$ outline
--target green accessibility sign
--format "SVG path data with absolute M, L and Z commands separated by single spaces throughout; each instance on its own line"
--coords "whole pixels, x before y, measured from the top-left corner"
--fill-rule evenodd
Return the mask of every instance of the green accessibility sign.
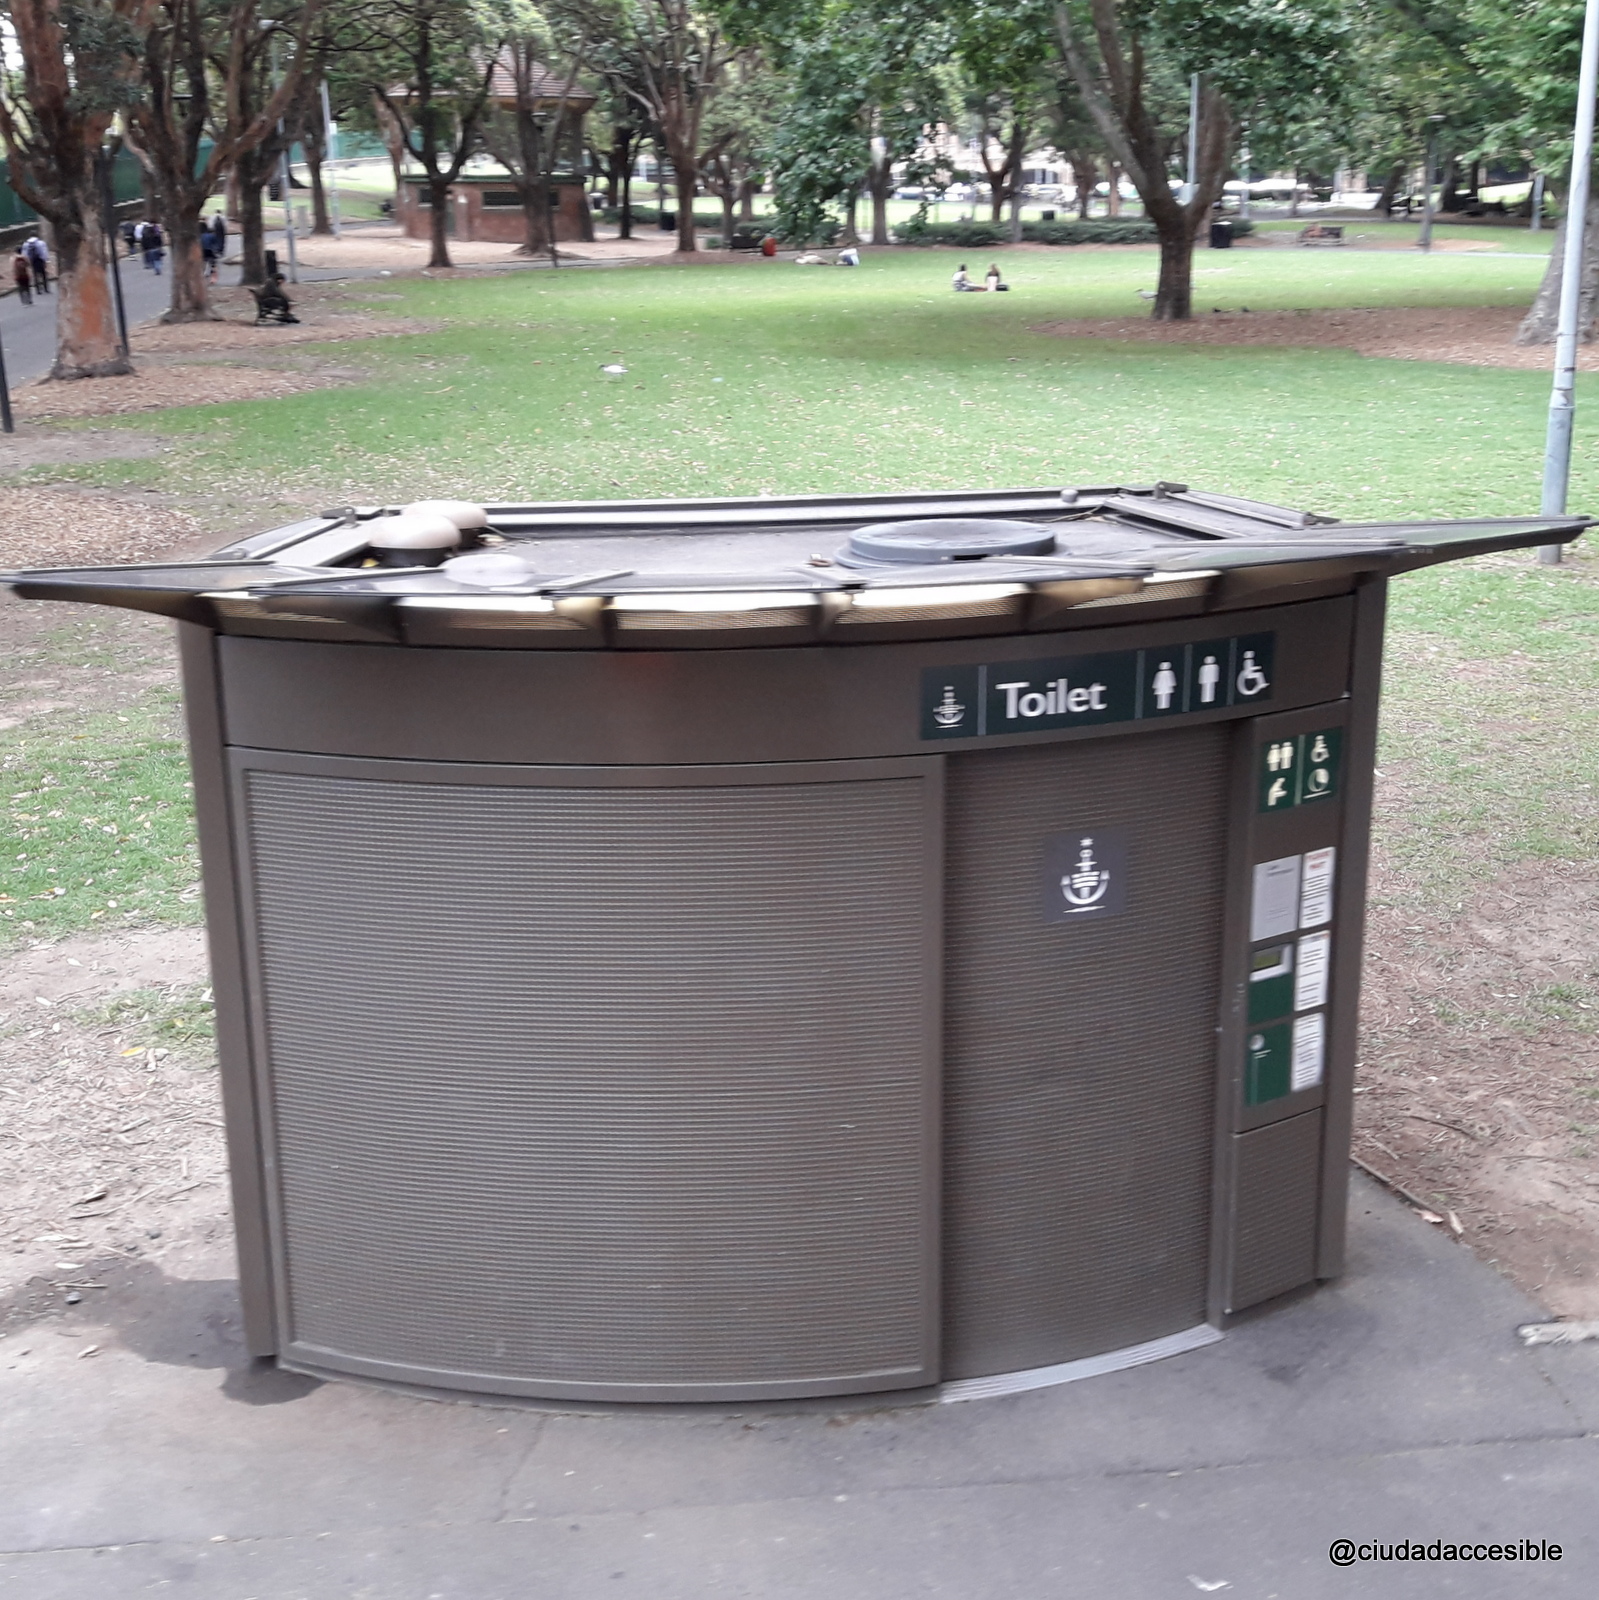
M 926 669 L 922 674 L 920 719 L 922 739 L 952 739 L 1059 730 L 1076 726 L 1183 716 L 1271 700 L 1274 669 L 1275 633 L 1262 633 L 1156 648 L 1067 657 Z

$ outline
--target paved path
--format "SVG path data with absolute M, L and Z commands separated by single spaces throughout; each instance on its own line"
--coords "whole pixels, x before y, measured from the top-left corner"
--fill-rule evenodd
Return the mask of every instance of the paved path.
M 239 1344 L 234 1286 L 219 1262 L 168 1276 L 159 1260 L 89 1262 L 81 1274 L 108 1287 L 0 1339 L 0 1595 L 10 1600 L 121 1600 L 165 1592 L 202 1600 L 626 1600 L 1191 1600 L 1206 1592 L 1227 1600 L 1564 1600 L 1599 1592 L 1599 1345 L 1522 1350 L 1512 1331 L 1536 1309 L 1493 1270 L 1362 1179 L 1353 1189 L 1351 1272 L 1342 1282 L 1244 1321 L 1217 1344 L 1162 1363 L 1007 1399 L 912 1407 L 581 1415 L 434 1403 L 352 1383 L 322 1383 L 250 1364 Z M 1548 1540 L 1563 1547 L 1557 1563 L 1331 1562 L 1328 1547 L 1342 1537 L 1356 1542 Z
M 0 298 L 0 337 L 3 341 L 7 376 L 12 386 L 47 373 L 54 360 L 54 320 L 57 297 L 53 291 L 48 297 L 35 296 L 32 305 L 23 305 L 14 293 Z M 161 315 L 169 305 L 171 280 L 168 267 L 159 276 L 143 267 L 141 258 L 122 256 L 119 261 L 127 317 L 130 327 Z M 299 275 L 302 283 L 378 275 L 360 270 L 327 270 L 302 268 Z M 239 281 L 239 268 L 233 265 L 222 270 L 221 283 L 236 286 Z M 281 235 L 268 236 L 267 248 L 277 248 L 286 272 Z

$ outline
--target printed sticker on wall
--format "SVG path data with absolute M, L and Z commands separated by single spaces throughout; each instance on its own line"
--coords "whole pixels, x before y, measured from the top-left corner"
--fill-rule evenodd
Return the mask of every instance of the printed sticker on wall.
M 1316 1087 L 1323 1079 L 1325 1048 L 1325 1015 L 1320 1012 L 1297 1018 L 1293 1025 L 1292 1062 L 1290 1086 L 1293 1093 Z
M 1298 943 L 1298 970 L 1295 978 L 1293 1008 L 1296 1012 L 1315 1009 L 1325 1005 L 1328 993 L 1331 935 L 1327 932 L 1306 934 Z
M 1129 851 L 1127 830 L 1120 827 L 1085 827 L 1047 836 L 1044 840 L 1042 890 L 1045 921 L 1072 923 L 1091 922 L 1123 912 L 1127 908 Z
M 1300 887 L 1302 859 L 1299 854 L 1257 864 L 1253 872 L 1250 939 L 1252 943 L 1293 933 L 1301 926 Z
M 1303 875 L 1300 900 L 1298 925 L 1303 928 L 1314 928 L 1330 923 L 1333 914 L 1335 850 L 1332 846 L 1308 852 L 1303 856 Z

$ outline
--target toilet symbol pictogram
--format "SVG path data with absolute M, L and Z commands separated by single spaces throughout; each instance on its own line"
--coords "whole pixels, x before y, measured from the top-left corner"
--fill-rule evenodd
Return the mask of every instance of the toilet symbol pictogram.
M 1243 662 L 1236 680 L 1237 693 L 1247 698 L 1253 698 L 1269 687 L 1269 681 L 1265 674 L 1257 663 L 1254 651 L 1246 649 L 1243 653 Z
M 955 692 L 952 685 L 945 685 L 942 699 L 933 709 L 933 717 L 941 728 L 956 728 L 964 720 L 966 707 L 955 699 Z
M 1222 674 L 1215 655 L 1206 654 L 1197 674 L 1201 704 L 1208 705 L 1216 703 L 1218 688 Z
M 1093 839 L 1089 837 L 1081 840 L 1079 857 L 1073 871 L 1061 877 L 1061 891 L 1070 912 L 1083 912 L 1094 908 L 1103 900 L 1110 886 L 1111 876 L 1109 871 L 1099 866 L 1093 855 Z
M 1178 679 L 1169 661 L 1161 661 L 1152 682 L 1152 691 L 1157 709 L 1164 711 L 1170 709 L 1175 692 L 1178 686 Z

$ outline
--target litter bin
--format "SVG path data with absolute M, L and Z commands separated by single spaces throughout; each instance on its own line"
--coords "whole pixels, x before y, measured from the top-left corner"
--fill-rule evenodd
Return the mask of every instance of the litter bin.
M 470 1394 L 592 1400 L 724 1400 L 908 1390 L 999 1393 L 1207 1343 L 1232 1314 L 1340 1272 L 1385 578 L 1435 561 L 1576 537 L 1584 517 L 1349 525 L 1246 499 L 1161 484 L 997 493 L 408 508 L 410 529 L 456 526 L 455 555 L 410 570 L 368 564 L 397 547 L 384 510 L 335 512 L 235 543 L 196 563 L 13 573 L 17 594 L 163 612 L 179 621 L 250 1349 L 295 1369 Z
M 1232 247 L 1233 233 L 1231 220 L 1215 219 L 1209 225 L 1209 247 L 1213 249 L 1227 249 Z

